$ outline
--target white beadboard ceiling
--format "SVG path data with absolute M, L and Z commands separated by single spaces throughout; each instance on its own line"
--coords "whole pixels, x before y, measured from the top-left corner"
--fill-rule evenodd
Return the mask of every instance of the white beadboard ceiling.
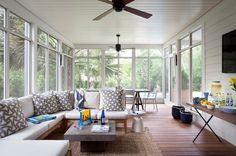
M 137 0 L 127 5 L 128 6 L 153 14 L 152 18 L 146 19 L 142 18 L 124 11 L 120 12 L 113 12 L 99 21 L 93 21 L 92 19 L 107 10 L 111 8 L 111 6 L 105 3 L 95 0 L 15 0 L 17 1 L 52 27 L 66 38 L 73 42 L 75 44 L 112 44 L 116 43 L 116 34 L 119 33 L 121 34 L 120 42 L 123 44 L 162 44 L 167 40 L 174 35 L 184 27 L 217 4 L 221 0 Z

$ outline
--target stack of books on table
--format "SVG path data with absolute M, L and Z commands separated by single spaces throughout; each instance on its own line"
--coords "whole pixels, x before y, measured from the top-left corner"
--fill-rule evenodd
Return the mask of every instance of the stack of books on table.
M 93 125 L 91 131 L 91 132 L 96 133 L 104 133 L 109 132 L 109 125 Z

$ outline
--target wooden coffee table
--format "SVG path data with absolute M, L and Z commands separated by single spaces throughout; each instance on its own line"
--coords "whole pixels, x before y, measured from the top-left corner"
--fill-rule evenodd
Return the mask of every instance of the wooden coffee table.
M 85 126 L 81 129 L 77 126 L 76 125 L 77 122 L 72 125 L 66 132 L 64 135 L 64 139 L 71 141 L 80 141 L 80 151 L 83 152 L 101 152 L 105 151 L 105 146 L 106 142 L 113 141 L 116 139 L 116 126 L 115 121 L 110 121 L 108 122 L 109 128 L 109 132 L 101 133 L 97 133 L 91 132 L 91 129 L 93 125 L 99 125 L 100 123 L 101 122 L 95 123 L 93 123 Z

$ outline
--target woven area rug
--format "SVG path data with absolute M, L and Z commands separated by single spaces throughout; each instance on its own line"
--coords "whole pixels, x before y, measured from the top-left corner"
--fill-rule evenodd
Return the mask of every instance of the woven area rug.
M 78 142 L 73 142 L 72 145 L 72 155 L 88 156 L 162 156 L 161 150 L 158 147 L 152 140 L 148 128 L 145 128 L 145 132 L 141 133 L 133 133 L 129 131 L 129 132 L 125 134 L 124 132 L 118 132 L 118 135 L 116 140 L 112 142 L 109 142 L 106 147 L 106 151 L 101 153 L 92 153 L 80 152 L 80 143 Z

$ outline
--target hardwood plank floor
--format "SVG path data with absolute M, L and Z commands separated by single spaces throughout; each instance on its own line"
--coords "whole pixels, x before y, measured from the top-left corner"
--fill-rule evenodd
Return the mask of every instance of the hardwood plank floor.
M 218 156 L 227 156 L 232 155 L 236 156 L 236 147 L 229 143 L 224 140 L 221 144 L 217 139 L 212 133 L 207 130 L 203 131 L 198 138 L 194 144 L 192 141 L 201 128 L 201 126 L 196 123 L 188 124 L 181 123 L 179 120 L 174 120 L 171 115 L 171 107 L 163 104 L 158 104 L 159 112 L 154 111 L 152 105 L 150 105 L 147 108 L 148 114 L 147 112 L 143 118 L 144 122 L 144 126 L 148 127 L 152 136 L 154 143 L 155 141 L 162 151 L 165 156 L 203 156 L 207 155 Z M 128 125 L 131 126 L 131 120 L 129 120 Z
M 212 133 L 205 129 L 194 143 L 192 141 L 201 128 L 202 127 L 193 122 L 192 124 L 186 124 L 182 123 L 178 120 L 174 120 L 171 115 L 171 107 L 167 105 L 163 104 L 158 104 L 158 112 L 154 111 L 152 105 L 147 106 L 147 113 L 143 117 L 144 122 L 144 126 L 149 128 L 149 130 L 152 136 L 153 141 L 159 146 L 162 151 L 164 156 L 236 156 L 236 147 L 224 140 L 221 144 L 217 139 Z M 60 133 L 54 133 L 45 139 L 63 139 L 63 133 L 59 132 Z M 78 143 L 74 143 L 72 149 L 73 156 L 78 155 L 79 151 L 77 151 Z M 128 121 L 128 127 L 131 127 L 132 123 L 132 117 Z M 131 108 L 131 105 L 128 105 L 127 108 Z

